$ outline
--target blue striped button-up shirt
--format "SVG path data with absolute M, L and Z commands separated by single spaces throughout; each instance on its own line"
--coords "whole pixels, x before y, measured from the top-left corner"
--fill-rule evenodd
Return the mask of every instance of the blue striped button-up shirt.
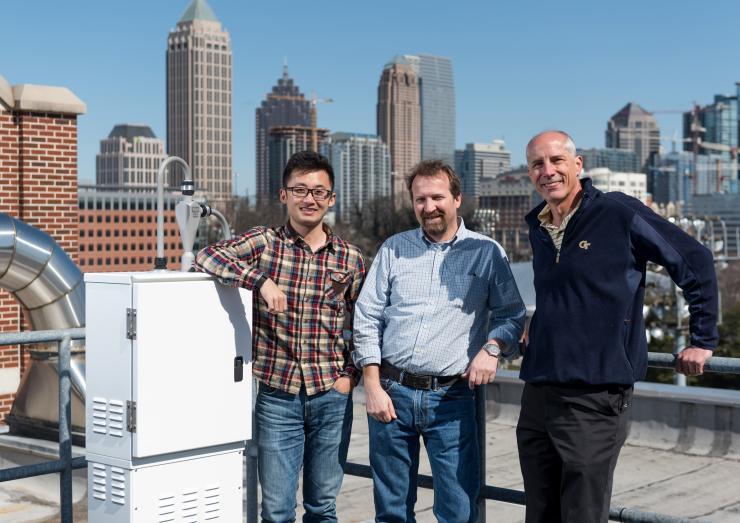
M 463 373 L 487 339 L 496 338 L 504 343 L 507 357 L 516 354 L 526 312 L 502 247 L 490 238 L 468 230 L 461 221 L 455 238 L 445 243 L 436 243 L 429 240 L 420 228 L 392 236 L 381 247 L 368 274 L 356 305 L 354 320 L 354 361 L 358 367 L 383 361 L 408 372 L 437 375 L 453 375 Z

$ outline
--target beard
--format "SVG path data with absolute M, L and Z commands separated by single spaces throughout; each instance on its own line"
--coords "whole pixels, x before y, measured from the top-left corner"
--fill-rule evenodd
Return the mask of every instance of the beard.
M 429 234 L 436 235 L 441 235 L 445 233 L 448 228 L 448 225 L 445 219 L 445 213 L 441 211 L 437 211 L 430 213 L 421 213 L 421 223 L 423 230 Z M 440 220 L 432 220 L 436 218 L 443 218 Z

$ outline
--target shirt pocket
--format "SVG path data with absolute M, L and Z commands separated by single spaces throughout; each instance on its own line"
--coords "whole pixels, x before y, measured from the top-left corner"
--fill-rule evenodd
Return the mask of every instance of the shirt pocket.
M 339 285 L 331 279 L 331 271 L 326 271 L 322 288 L 322 293 L 320 301 L 320 317 L 323 328 L 333 336 L 337 336 L 341 339 L 346 317 L 346 310 L 347 306 L 342 289 L 346 290 L 346 286 Z M 351 284 L 351 277 L 349 277 L 347 285 Z

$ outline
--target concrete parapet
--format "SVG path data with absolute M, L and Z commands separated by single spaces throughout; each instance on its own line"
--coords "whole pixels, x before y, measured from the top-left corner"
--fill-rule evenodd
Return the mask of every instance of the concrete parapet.
M 628 444 L 703 456 L 721 456 L 733 459 L 740 459 L 740 391 L 695 387 L 689 387 L 641 382 L 636 384 L 633 403 Z M 488 415 L 499 423 L 514 425 L 518 419 L 523 382 L 519 380 L 517 372 L 499 370 L 494 383 L 487 388 Z

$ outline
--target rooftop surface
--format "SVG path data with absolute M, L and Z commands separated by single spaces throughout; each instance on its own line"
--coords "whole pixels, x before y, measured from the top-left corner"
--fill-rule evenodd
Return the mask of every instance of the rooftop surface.
M 728 458 L 690 455 L 627 444 L 623 449 L 616 469 L 612 501 L 614 505 L 692 519 L 716 522 L 740 522 L 740 490 L 736 478 L 740 477 L 740 461 Z M 489 420 L 487 424 L 487 473 L 486 484 L 494 486 L 522 490 L 522 480 L 518 462 L 514 426 Z M 372 502 L 372 480 L 346 475 L 337 504 L 339 522 L 359 522 L 372 521 L 374 514 Z M 361 401 L 361 393 L 355 396 L 354 422 L 348 460 L 355 463 L 368 464 L 368 431 L 364 405 Z M 495 501 L 486 501 L 487 521 L 499 523 L 524 522 L 524 507 Z M 416 508 L 417 522 L 434 522 L 432 490 L 419 488 Z M 432 474 L 423 448 L 419 474 Z M 299 488 L 298 521 L 302 517 Z
M 740 521 L 740 489 L 736 480 L 740 475 L 740 460 L 726 457 L 698 456 L 628 444 L 623 448 L 616 470 L 612 503 L 619 506 L 686 518 L 720 523 Z M 0 484 L 0 520 L 9 523 L 53 522 L 58 511 L 53 500 L 58 498 L 58 481 L 54 475 Z M 522 490 L 522 484 L 517 455 L 514 425 L 491 420 L 487 421 L 487 485 Z M 367 479 L 346 475 L 337 503 L 339 521 L 347 523 L 372 521 L 374 514 L 372 498 L 372 482 Z M 358 389 L 355 395 L 353 429 L 348 460 L 355 463 L 368 464 L 368 432 L 362 390 Z M 524 522 L 524 510 L 522 506 L 493 501 L 486 501 L 487 520 L 498 523 Z M 84 469 L 75 473 L 75 523 L 86 522 Z M 419 488 L 416 508 L 417 520 L 421 522 L 435 522 L 432 511 L 433 495 L 431 490 Z M 6 446 L 13 436 L 0 436 L 0 468 L 16 465 Z M 53 443 L 17 438 L 21 445 L 38 454 L 45 448 L 55 447 Z M 430 474 L 430 468 L 423 449 L 419 474 Z M 299 486 L 297 520 L 303 515 Z

